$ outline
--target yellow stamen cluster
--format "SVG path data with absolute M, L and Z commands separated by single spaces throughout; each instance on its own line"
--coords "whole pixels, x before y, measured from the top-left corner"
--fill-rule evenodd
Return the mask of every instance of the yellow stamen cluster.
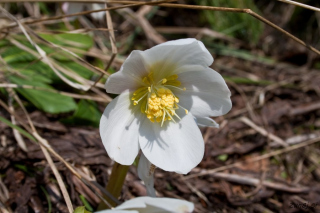
M 132 101 L 133 99 L 133 105 L 137 105 L 141 100 L 141 112 L 146 114 L 147 118 L 152 122 L 161 122 L 161 126 L 164 121 L 170 120 L 174 121 L 173 116 L 180 117 L 176 114 L 175 110 L 179 108 L 178 106 L 179 100 L 172 92 L 169 88 L 172 87 L 178 88 L 181 84 L 178 80 L 178 75 L 172 75 L 166 78 L 161 79 L 158 83 L 154 81 L 152 73 L 151 72 L 148 76 L 143 78 L 142 80 L 147 86 L 142 87 L 136 90 L 133 94 Z
M 175 97 L 171 91 L 171 90 L 165 88 L 161 88 L 157 90 L 157 95 L 156 93 L 152 93 L 148 99 L 148 106 L 146 111 L 147 117 L 150 121 L 154 122 L 155 121 L 159 122 L 169 120 L 173 119 L 172 118 L 175 114 L 175 109 L 177 109 L 178 108 L 176 104 L 174 103 L 178 103 L 179 99 Z

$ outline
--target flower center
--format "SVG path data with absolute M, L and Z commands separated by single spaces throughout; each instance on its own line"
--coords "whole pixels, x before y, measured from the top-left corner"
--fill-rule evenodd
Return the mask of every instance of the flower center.
M 146 86 L 141 87 L 136 90 L 133 94 L 132 101 L 133 99 L 133 105 L 138 105 L 139 102 L 141 102 L 140 108 L 142 113 L 145 113 L 147 118 L 152 122 L 161 122 L 161 126 L 163 125 L 164 121 L 171 120 L 175 122 L 174 117 L 180 118 L 175 111 L 180 107 L 184 109 L 187 115 L 188 112 L 189 111 L 179 105 L 179 98 L 175 96 L 169 88 L 175 88 L 181 90 L 185 90 L 185 88 L 180 88 L 181 82 L 177 80 L 179 75 L 172 75 L 157 82 L 155 82 L 153 76 L 152 72 L 147 76 L 142 79 Z

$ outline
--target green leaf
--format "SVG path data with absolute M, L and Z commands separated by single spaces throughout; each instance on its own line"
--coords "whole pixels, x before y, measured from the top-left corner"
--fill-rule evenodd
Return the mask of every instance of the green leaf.
M 80 64 L 79 64 L 75 62 L 71 61 L 72 62 L 67 62 L 61 63 L 59 64 L 63 67 L 65 67 L 73 71 L 78 74 L 84 78 L 89 79 L 92 77 L 93 73 L 93 72 L 88 69 Z
M 219 155 L 218 158 L 219 160 L 224 162 L 225 161 L 228 159 L 228 155 L 226 154 L 221 154 L 223 155 Z
M 69 46 L 70 47 L 78 48 L 80 49 L 87 50 L 93 46 L 93 40 L 91 36 L 83 34 L 78 34 L 64 33 L 62 34 L 40 34 L 40 36 L 46 40 L 63 47 Z
M 204 17 L 203 18 L 205 24 L 209 23 L 211 25 L 212 29 L 229 35 L 242 38 L 250 42 L 256 43 L 263 32 L 264 27 L 262 22 L 247 14 L 241 13 L 232 13 L 218 12 L 207 10 L 200 11 Z M 203 0 L 201 1 L 197 1 L 196 0 L 197 4 L 209 6 L 220 7 L 243 8 L 249 8 L 253 11 L 259 12 L 259 11 L 255 4 L 254 0 L 231 1 L 221 0 Z
M 87 211 L 84 206 L 79 206 L 81 207 L 77 207 L 74 211 L 74 213 L 92 213 L 88 211 Z
M 85 208 L 92 212 L 93 210 L 94 212 L 94 210 L 86 199 L 81 193 L 79 196 L 81 200 L 85 206 Z
M 37 59 L 36 57 L 27 52 L 26 52 L 15 46 L 9 46 L 3 50 L 2 57 L 3 58 L 5 62 L 9 63 L 20 62 L 29 62 Z
M 42 62 L 38 61 L 40 62 L 35 63 L 23 62 L 12 63 L 8 65 L 23 74 L 35 80 L 35 81 L 39 81 L 45 83 L 50 84 L 54 82 L 61 82 L 60 78 L 58 77 L 50 67 Z
M 34 105 L 39 109 L 52 114 L 59 113 L 67 112 L 75 110 L 77 108 L 76 104 L 73 99 L 73 98 L 56 93 L 45 91 L 30 89 L 26 89 L 18 88 L 17 91 L 27 99 Z M 11 82 L 20 85 L 28 85 L 35 86 L 43 88 L 53 89 L 52 87 L 48 85 L 41 82 L 35 81 L 32 79 L 23 79 L 19 77 L 15 76 L 10 76 L 8 77 L 10 81 Z
M 1 116 L 0 117 L 0 121 L 4 123 L 10 127 L 15 129 L 17 130 L 23 135 L 33 141 L 36 142 L 36 139 L 30 134 L 21 128 L 19 126 L 15 125 L 8 120 Z
M 95 102 L 88 100 L 83 100 L 83 99 L 79 101 L 77 110 L 75 111 L 74 115 L 66 119 L 62 119 L 61 121 L 68 124 L 77 125 L 90 125 L 95 127 L 99 127 L 100 117 L 101 119 L 102 114 L 98 109 L 97 105 Z
M 41 189 L 45 195 L 46 199 L 47 199 L 48 207 L 48 213 L 51 213 L 52 209 L 52 205 L 49 193 L 47 191 L 43 186 L 40 186 Z

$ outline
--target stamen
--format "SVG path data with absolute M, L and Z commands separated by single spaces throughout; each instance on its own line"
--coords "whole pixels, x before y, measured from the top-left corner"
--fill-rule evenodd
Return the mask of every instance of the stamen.
M 145 97 L 148 93 L 145 93 L 139 100 L 135 100 L 134 103 L 134 105 L 137 105 L 139 101 Z
M 168 81 L 172 80 L 176 80 L 178 77 L 178 76 L 179 75 L 176 74 L 172 75 L 168 77 L 167 78 Z
M 140 92 L 146 89 L 146 87 L 142 87 L 138 89 L 132 94 L 135 95 L 136 95 Z
M 177 104 L 180 108 L 184 109 L 186 114 L 188 114 L 189 111 L 185 108 L 178 104 Z
M 176 86 L 170 85 L 164 85 L 167 87 L 171 87 L 179 90 L 186 91 L 186 88 L 184 88 L 186 87 L 182 88 Z
M 178 117 L 176 118 L 181 119 L 175 111 L 180 107 L 185 110 L 186 115 L 189 111 L 179 105 L 178 106 L 179 100 L 170 89 L 172 88 L 183 91 L 187 89 L 179 87 L 181 84 L 181 82 L 177 80 L 179 75 L 175 74 L 159 80 L 156 84 L 152 71 L 146 76 L 142 80 L 146 85 L 142 87 L 137 89 L 133 94 L 132 101 L 133 99 L 133 105 L 136 105 L 142 101 L 140 109 L 142 113 L 145 113 L 147 118 L 152 122 L 156 122 L 161 124 L 162 127 L 165 121 L 172 121 L 176 123 L 175 119 L 172 117 Z

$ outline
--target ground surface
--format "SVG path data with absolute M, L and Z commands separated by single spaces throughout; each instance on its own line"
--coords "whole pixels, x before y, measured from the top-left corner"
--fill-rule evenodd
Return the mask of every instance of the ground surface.
M 155 187 L 159 196 L 171 197 L 185 199 L 195 204 L 195 212 L 320 212 L 320 151 L 319 147 L 320 133 L 320 82 L 319 57 L 289 39 L 267 25 L 256 44 L 240 39 L 225 37 L 217 39 L 190 29 L 199 27 L 195 22 L 201 22 L 199 13 L 181 9 L 179 18 L 175 16 L 176 9 L 158 9 L 155 17 L 150 19 L 151 29 L 155 29 L 155 33 L 145 32 L 136 29 L 137 24 L 126 22 L 120 14 L 112 14 L 117 41 L 121 44 L 131 35 L 134 42 L 127 46 L 123 45 L 118 47 L 124 56 L 132 49 L 144 49 L 154 45 L 160 40 L 169 40 L 174 38 L 195 37 L 202 39 L 215 58 L 212 68 L 223 75 L 232 93 L 233 109 L 226 115 L 215 119 L 220 125 L 220 129 L 201 128 L 206 145 L 203 161 L 186 176 L 157 170 L 155 174 Z M 39 146 L 25 138 L 28 151 L 23 151 L 17 144 L 11 128 L 4 123 L 0 123 L 1 142 L 0 147 L 0 200 L 7 208 L 15 212 L 47 212 L 50 207 L 53 212 L 67 212 L 67 208 L 53 174 Z M 81 175 L 92 178 L 102 186 L 106 186 L 113 163 L 108 157 L 102 144 L 97 128 L 64 124 L 59 121 L 69 113 L 54 115 L 29 107 L 29 114 L 40 135 L 48 141 L 54 150 L 68 162 L 72 164 Z M 101 200 L 89 189 L 58 160 L 53 158 L 56 166 L 62 176 L 74 206 L 84 205 L 82 195 L 94 209 Z M 295 27 L 289 19 L 284 20 L 284 11 L 293 10 L 291 5 L 261 3 L 260 8 L 265 8 L 261 13 L 266 17 L 298 36 L 309 38 L 301 33 L 294 33 Z M 137 176 L 136 168 L 132 165 L 127 176 L 120 201 L 146 195 L 146 190 Z M 310 35 L 309 41 L 318 48 L 317 37 Z M 10 119 L 8 112 L 1 107 L 0 116 Z M 25 119 L 23 111 L 16 106 L 16 114 Z M 181 33 L 175 34 L 173 27 L 182 28 Z M 102 112 L 106 103 L 99 103 L 99 108 Z M 113 66 L 116 71 L 121 63 L 117 62 Z M 203 23 L 200 27 L 208 28 L 209 24 Z M 0 99 L 8 100 L 3 94 Z

